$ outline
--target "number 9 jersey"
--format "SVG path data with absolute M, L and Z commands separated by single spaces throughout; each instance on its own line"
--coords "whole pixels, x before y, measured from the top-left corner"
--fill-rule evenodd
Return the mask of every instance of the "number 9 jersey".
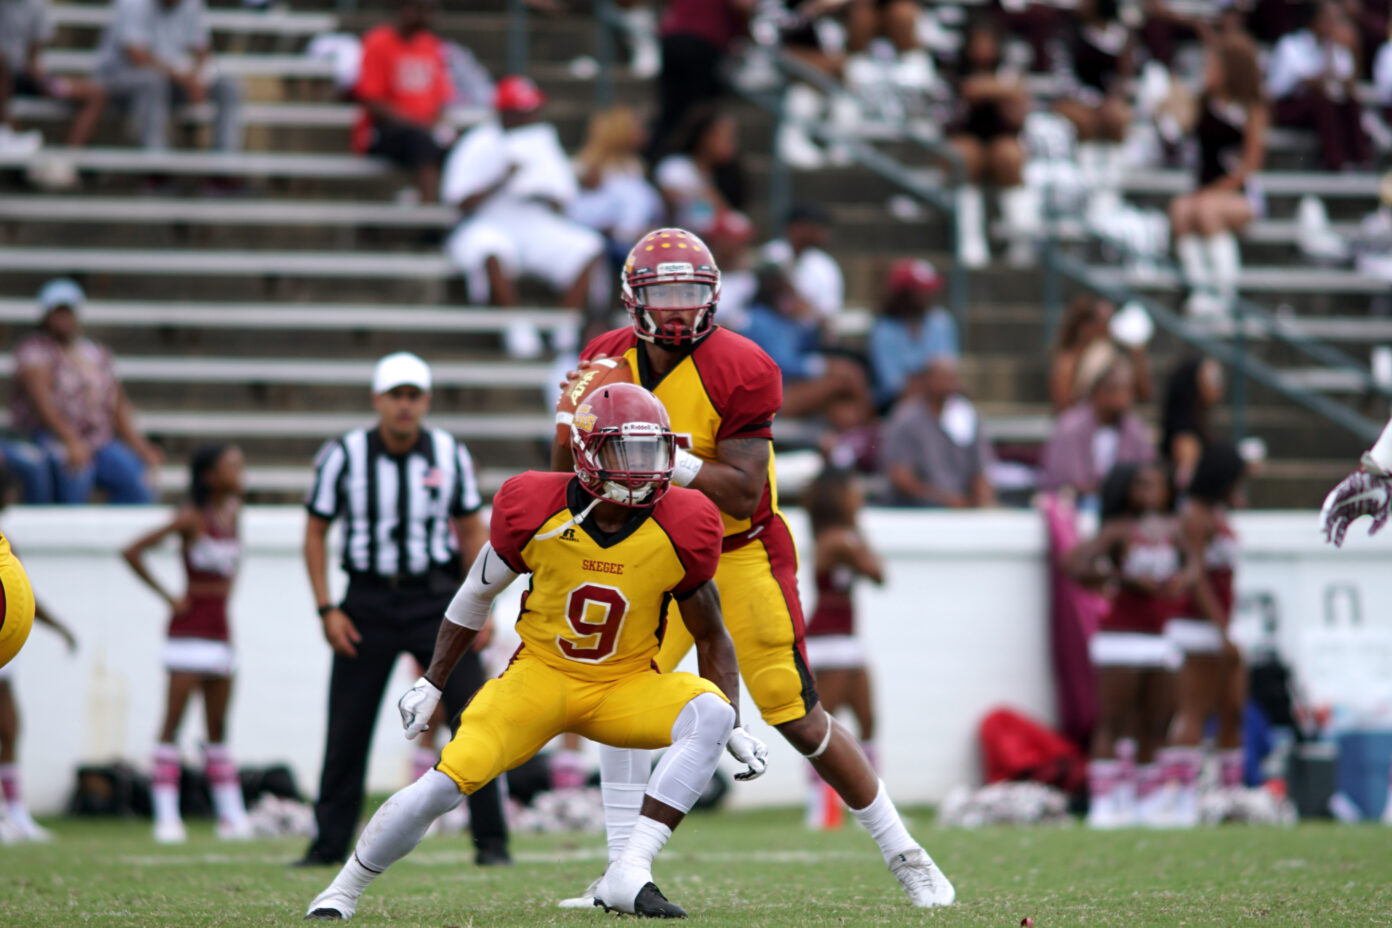
M 723 529 L 717 505 L 697 491 L 673 487 L 652 508 L 636 508 L 617 532 L 603 532 L 589 518 L 576 526 L 571 520 L 594 501 L 571 473 L 527 472 L 506 481 L 493 500 L 490 539 L 493 549 L 515 573 L 531 573 L 529 588 L 523 595 L 517 627 L 526 654 L 569 674 L 592 680 L 613 679 L 653 669 L 672 598 L 680 601 L 713 577 L 720 558 Z

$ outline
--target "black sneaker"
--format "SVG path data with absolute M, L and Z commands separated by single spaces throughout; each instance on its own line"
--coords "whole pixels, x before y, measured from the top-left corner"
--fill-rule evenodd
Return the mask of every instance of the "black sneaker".
M 658 918 L 686 918 L 687 914 L 684 909 L 668 900 L 653 882 L 648 882 L 639 891 L 634 901 L 634 914 L 639 917 Z M 603 908 L 607 912 L 620 910 L 612 908 L 596 897 L 593 905 Z

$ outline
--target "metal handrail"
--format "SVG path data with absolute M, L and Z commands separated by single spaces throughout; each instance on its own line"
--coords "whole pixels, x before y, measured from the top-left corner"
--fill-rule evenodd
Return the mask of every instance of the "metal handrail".
M 951 182 L 947 190 L 918 176 L 909 168 L 856 138 L 842 135 L 827 124 L 796 120 L 798 127 L 823 143 L 836 145 L 849 154 L 851 160 L 943 213 L 949 222 L 954 248 L 954 259 L 948 271 L 948 307 L 957 322 L 960 333 L 965 333 L 969 290 L 968 270 L 955 258 L 957 230 L 955 198 L 952 193 L 965 182 L 965 165 L 956 150 L 939 140 L 907 132 L 899 139 L 919 145 L 947 164 Z M 841 84 L 780 49 L 773 49 L 773 61 L 783 81 L 773 93 L 763 94 L 736 88 L 736 92 L 746 100 L 768 111 L 775 119 L 775 139 L 779 127 L 789 118 L 782 106 L 783 91 L 792 79 L 812 84 L 829 95 L 853 95 Z M 596 45 L 600 68 L 596 86 L 598 102 L 606 105 L 612 98 L 613 43 L 609 31 L 627 33 L 631 28 L 616 12 L 613 0 L 595 0 L 595 18 L 603 38 Z M 772 199 L 786 198 L 787 178 L 775 176 L 770 184 Z M 774 157 L 775 175 L 787 169 Z
M 1071 255 L 1054 253 L 1051 268 L 1065 278 L 1118 304 L 1135 301 L 1142 305 L 1160 327 L 1176 338 L 1222 361 L 1243 377 L 1253 380 L 1334 423 L 1365 441 L 1375 441 L 1382 429 L 1382 425 L 1358 414 L 1344 405 L 1306 388 L 1293 386 L 1273 367 L 1251 356 L 1243 343 L 1244 317 L 1250 305 L 1264 314 L 1265 310 L 1247 301 L 1238 307 L 1235 316 L 1238 336 L 1233 344 L 1196 332 L 1176 313 L 1161 303 L 1138 293 L 1124 283 L 1112 283 L 1098 277 L 1086 263 Z M 1245 431 L 1245 396 L 1235 396 L 1233 401 L 1235 428 L 1239 439 Z

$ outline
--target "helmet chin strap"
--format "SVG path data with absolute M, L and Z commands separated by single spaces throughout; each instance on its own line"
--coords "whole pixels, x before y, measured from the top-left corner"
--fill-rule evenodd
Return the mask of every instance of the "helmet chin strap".
M 595 496 L 591 502 L 579 514 L 573 515 L 570 519 L 551 531 L 535 536 L 536 541 L 546 540 L 560 535 L 571 527 L 578 527 L 590 513 L 601 501 L 601 497 Z

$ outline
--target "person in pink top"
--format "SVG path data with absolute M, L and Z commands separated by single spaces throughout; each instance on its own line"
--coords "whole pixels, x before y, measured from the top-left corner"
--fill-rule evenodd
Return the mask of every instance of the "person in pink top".
M 225 744 L 226 719 L 235 664 L 230 639 L 227 603 L 242 554 L 239 529 L 243 492 L 244 455 L 236 446 L 213 445 L 200 448 L 192 457 L 189 501 L 179 509 L 172 520 L 133 541 L 122 554 L 134 572 L 169 605 L 171 616 L 163 660 L 169 672 L 167 711 L 154 757 L 153 794 L 155 814 L 154 838 L 161 843 L 179 843 L 186 839 L 179 808 L 180 755 L 175 740 L 189 701 L 196 690 L 202 693 L 206 722 L 205 766 L 218 818 L 217 836 L 227 839 L 250 838 L 250 825 L 243 802 L 238 774 Z M 187 583 L 182 597 L 166 589 L 145 565 L 143 553 L 174 534 L 180 537 Z

